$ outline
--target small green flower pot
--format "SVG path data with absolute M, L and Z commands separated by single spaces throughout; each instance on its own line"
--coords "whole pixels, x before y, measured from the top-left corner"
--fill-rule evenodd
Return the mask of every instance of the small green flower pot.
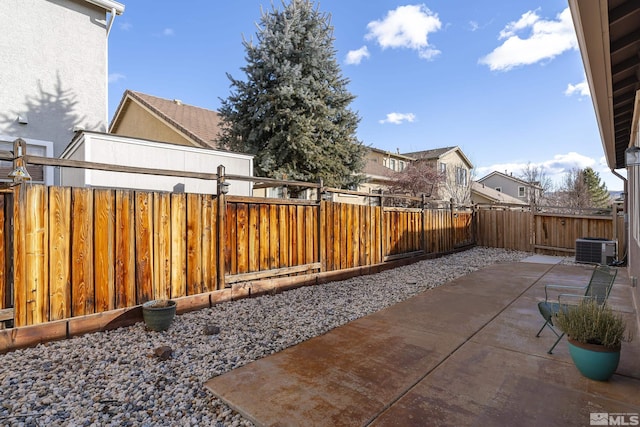
M 590 379 L 601 381 L 605 381 L 611 378 L 618 366 L 620 358 L 620 348 L 614 349 L 609 349 L 601 345 L 585 344 L 575 341 L 569 338 L 568 341 L 570 354 L 574 363 L 582 375 Z
M 164 331 L 168 329 L 176 313 L 176 303 L 172 300 L 152 300 L 142 304 L 143 318 L 146 325 L 147 329 L 154 331 Z

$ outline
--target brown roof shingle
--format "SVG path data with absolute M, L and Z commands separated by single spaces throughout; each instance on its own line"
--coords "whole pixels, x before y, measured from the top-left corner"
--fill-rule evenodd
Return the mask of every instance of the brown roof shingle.
M 182 103 L 177 100 L 172 100 L 161 98 L 138 92 L 127 90 L 122 98 L 125 103 L 128 96 L 143 105 L 157 115 L 162 119 L 176 128 L 190 138 L 196 143 L 204 147 L 218 148 L 217 140 L 221 122 L 219 114 L 215 111 Z M 111 128 L 113 128 L 115 123 L 111 123 Z

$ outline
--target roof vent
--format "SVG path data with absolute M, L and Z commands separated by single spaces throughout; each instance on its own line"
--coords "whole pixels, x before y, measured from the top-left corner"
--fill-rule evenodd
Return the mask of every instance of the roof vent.
M 178 99 L 174 99 L 173 102 L 178 105 L 182 105 L 182 101 Z

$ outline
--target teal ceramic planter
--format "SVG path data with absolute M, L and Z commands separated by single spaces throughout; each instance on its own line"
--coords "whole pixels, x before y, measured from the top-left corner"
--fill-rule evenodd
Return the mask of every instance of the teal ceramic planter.
M 574 363 L 582 375 L 590 379 L 601 381 L 606 381 L 613 375 L 618 366 L 620 358 L 620 349 L 614 350 L 608 349 L 602 346 L 597 345 L 580 343 L 571 339 L 568 339 L 570 354 Z
M 146 302 L 142 306 L 143 314 L 143 318 L 147 328 L 153 331 L 164 331 L 168 329 L 176 313 L 176 305 L 175 301 L 169 300 L 154 300 Z

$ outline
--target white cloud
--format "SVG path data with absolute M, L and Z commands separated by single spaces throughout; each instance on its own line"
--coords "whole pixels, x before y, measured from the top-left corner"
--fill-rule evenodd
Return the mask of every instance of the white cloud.
M 565 8 L 554 20 L 545 20 L 540 18 L 536 11 L 529 11 L 522 15 L 518 21 L 508 23 L 500 33 L 499 40 L 506 40 L 490 53 L 479 60 L 480 64 L 488 65 L 492 71 L 507 71 L 519 66 L 528 65 L 553 58 L 568 50 L 577 49 L 578 46 L 569 8 Z
M 162 35 L 167 36 L 172 36 L 176 33 L 175 32 L 172 28 L 166 28 L 162 31 Z
M 378 121 L 382 124 L 389 123 L 400 125 L 404 122 L 408 122 L 410 123 L 415 121 L 415 115 L 412 113 L 401 113 L 394 112 L 387 114 L 385 119 Z
M 572 84 L 568 84 L 567 88 L 564 93 L 568 96 L 575 95 L 573 94 L 577 94 L 580 96 L 590 96 L 590 90 L 587 82 L 585 80 L 581 82 L 574 85 Z
M 127 22 L 120 22 L 119 24 L 119 28 L 124 31 L 129 31 L 133 26 L 131 23 Z
M 126 78 L 126 76 L 122 74 L 118 73 L 112 73 L 108 75 L 108 83 L 117 83 L 117 82 Z
M 353 65 L 358 65 L 365 58 L 369 58 L 370 56 L 367 46 L 362 46 L 361 48 L 356 50 L 352 50 L 348 52 L 345 60 L 346 64 Z
M 565 154 L 555 154 L 552 159 L 542 161 L 537 163 L 531 162 L 530 166 L 536 168 L 540 166 L 548 177 L 557 184 L 561 182 L 565 174 L 575 168 L 582 169 L 590 167 L 597 171 L 601 169 L 597 167 L 598 165 L 595 159 L 583 155 L 576 152 L 570 152 Z M 476 168 L 476 175 L 481 178 L 494 171 L 510 174 L 514 176 L 519 177 L 529 162 L 515 162 L 511 163 L 502 163 Z
M 384 19 L 370 22 L 367 26 L 369 31 L 364 38 L 368 40 L 374 39 L 383 49 L 390 48 L 405 48 L 417 51 L 421 59 L 432 59 L 441 52 L 428 43 L 428 35 L 439 30 L 442 25 L 437 14 L 428 9 L 425 5 L 407 5 L 400 6 L 394 10 L 389 11 Z
M 471 31 L 474 32 L 481 28 L 480 27 L 478 23 L 475 21 L 470 21 L 469 24 Z

